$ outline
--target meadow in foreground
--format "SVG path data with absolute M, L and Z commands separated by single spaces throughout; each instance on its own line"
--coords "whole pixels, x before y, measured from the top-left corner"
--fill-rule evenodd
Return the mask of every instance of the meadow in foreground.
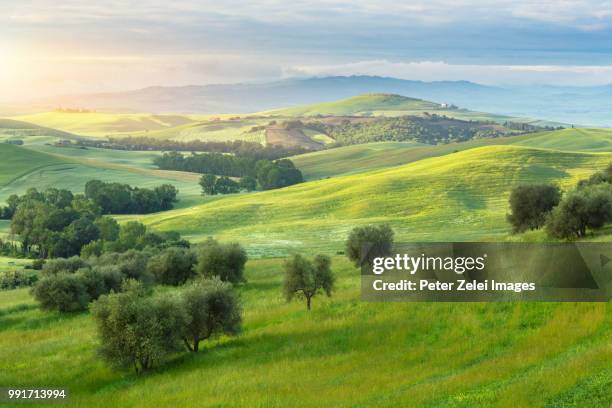
M 275 259 L 249 261 L 246 273 L 248 282 L 239 288 L 244 310 L 244 329 L 239 337 L 218 339 L 198 354 L 179 355 L 166 365 L 145 375 L 137 376 L 131 371 L 112 371 L 96 354 L 97 339 L 93 320 L 89 314 L 64 315 L 40 311 L 26 289 L 0 292 L 0 354 L 5 368 L 0 374 L 1 384 L 68 387 L 71 394 L 66 406 L 123 406 L 158 406 L 181 405 L 214 406 L 414 406 L 568 406 L 578 401 L 584 406 L 609 406 L 612 356 L 609 341 L 612 331 L 609 303 L 466 304 L 462 303 L 364 303 L 359 300 L 359 272 L 342 257 L 334 257 L 332 266 L 338 277 L 337 291 L 331 299 L 316 298 L 311 312 L 306 311 L 303 302 L 286 303 L 282 296 L 282 261 Z

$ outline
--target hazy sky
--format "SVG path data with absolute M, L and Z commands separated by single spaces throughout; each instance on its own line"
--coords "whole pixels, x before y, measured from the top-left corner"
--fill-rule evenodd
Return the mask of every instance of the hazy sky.
M 612 1 L 475 1 L 465 0 L 369 1 L 355 0 L 227 1 L 164 0 L 98 1 L 0 0 L 0 99 L 98 91 L 132 89 L 152 85 L 178 85 L 279 79 L 292 76 L 368 74 L 427 80 L 462 79 L 491 84 L 517 84 L 548 83 L 581 85 L 612 83 Z

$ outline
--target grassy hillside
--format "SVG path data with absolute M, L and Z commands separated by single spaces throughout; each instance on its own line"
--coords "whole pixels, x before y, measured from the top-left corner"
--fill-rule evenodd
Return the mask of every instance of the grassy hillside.
M 100 137 L 108 135 L 141 131 L 151 131 L 183 125 L 195 121 L 188 116 L 182 115 L 127 114 L 92 112 L 76 112 L 55 111 L 19 116 L 14 119 L 77 134 L 83 136 L 95 136 Z
M 4 202 L 11 194 L 22 194 L 29 188 L 33 187 L 43 190 L 51 186 L 68 189 L 74 192 L 82 192 L 86 182 L 92 179 L 125 183 L 141 187 L 152 187 L 167 183 L 175 185 L 179 190 L 180 208 L 201 203 L 200 187 L 197 183 L 199 175 L 183 172 L 164 171 L 151 168 L 149 160 L 156 153 L 146 152 L 129 152 L 94 149 L 85 150 L 44 146 L 36 147 L 41 151 L 0 143 L 0 154 L 4 159 L 0 161 L 0 204 Z
M 60 165 L 65 164 L 63 160 L 44 154 L 28 150 L 24 148 L 3 143 L 0 143 L 0 186 L 5 186 L 18 178 L 34 171 L 53 165 Z
M 347 233 L 354 225 L 376 222 L 389 222 L 397 232 L 398 239 L 414 241 L 504 239 L 509 231 L 505 218 L 509 192 L 514 185 L 527 182 L 556 182 L 566 187 L 604 167 L 612 160 L 612 154 L 566 153 L 512 146 L 489 146 L 417 161 L 400 167 L 305 183 L 278 190 L 240 196 L 229 196 L 192 208 L 167 212 L 144 217 L 143 221 L 162 230 L 177 229 L 196 241 L 212 235 L 244 242 L 253 254 L 276 254 L 304 248 L 332 251 L 340 249 Z
M 196 355 L 180 355 L 168 365 L 148 375 L 137 377 L 132 372 L 113 371 L 96 356 L 97 340 L 93 321 L 88 314 L 62 315 L 39 310 L 26 290 L 0 291 L 0 353 L 5 369 L 0 370 L 0 383 L 33 387 L 63 386 L 71 391 L 65 406 L 107 407 L 110 401 L 117 406 L 247 406 L 270 407 L 305 406 L 493 406 L 533 406 L 548 403 L 555 406 L 577 400 L 584 406 L 608 406 L 610 401 L 609 384 L 612 375 L 609 343 L 612 327 L 610 304 L 518 303 L 461 304 L 425 303 L 367 303 L 359 301 L 359 273 L 342 258 L 335 257 L 332 266 L 338 276 L 337 291 L 331 299 L 315 298 L 313 311 L 308 313 L 301 302 L 285 303 L 281 295 L 282 260 L 262 260 L 248 262 L 246 275 L 248 282 L 239 289 L 244 309 L 244 330 L 240 337 L 219 339 Z
M 25 143 L 29 143 L 34 140 L 47 142 L 59 139 L 74 139 L 78 137 L 70 133 L 55 129 L 49 128 L 26 122 L 10 119 L 0 118 L 0 141 L 13 140 L 17 139 L 21 140 Z
M 306 178 L 310 180 L 361 172 L 406 164 L 426 158 L 440 156 L 477 147 L 496 145 L 513 145 L 569 152 L 577 152 L 608 153 L 612 152 L 612 129 L 564 129 L 558 130 L 517 136 L 472 140 L 467 142 L 435 145 L 429 145 L 410 142 L 386 142 L 372 143 L 348 146 L 299 155 L 291 158 L 301 170 Z
M 570 128 L 552 132 L 545 132 L 534 134 L 529 137 L 518 140 L 514 143 L 524 146 L 539 148 L 544 148 L 565 151 L 579 151 L 602 152 L 607 153 L 612 152 L 612 129 L 605 129 Z
M 241 118 L 239 119 L 213 120 L 208 120 L 160 130 L 145 132 L 133 133 L 132 136 L 143 136 L 164 139 L 168 139 L 187 142 L 192 140 L 213 141 L 220 141 L 243 140 L 255 142 L 265 142 L 265 135 L 263 130 L 257 131 L 252 131 L 253 127 L 264 125 L 269 122 L 269 119 L 261 119 Z
M 372 111 L 429 111 L 443 109 L 440 104 L 413 98 L 390 94 L 366 94 L 346 99 L 296 107 L 269 111 L 270 114 L 289 116 L 337 115 L 355 115 L 374 112 Z

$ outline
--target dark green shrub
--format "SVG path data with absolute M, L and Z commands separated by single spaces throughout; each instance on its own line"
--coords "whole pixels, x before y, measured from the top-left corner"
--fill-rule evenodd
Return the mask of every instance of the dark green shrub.
M 47 261 L 44 265 L 41 272 L 45 275 L 53 275 L 61 272 L 72 273 L 76 272 L 79 269 L 88 266 L 84 260 L 77 256 L 75 256 L 68 258 L 58 258 Z
M 0 273 L 0 290 L 5 290 L 31 286 L 35 284 L 38 279 L 38 275 L 36 273 L 16 270 L 3 271 L 5 272 Z

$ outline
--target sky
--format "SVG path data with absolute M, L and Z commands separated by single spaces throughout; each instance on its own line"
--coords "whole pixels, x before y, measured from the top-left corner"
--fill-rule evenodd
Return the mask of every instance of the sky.
M 612 1 L 524 1 L 420 0 L 412 1 L 316 0 L 304 1 L 166 0 L 96 1 L 0 0 L 0 100 L 29 99 L 54 95 L 125 90 L 157 85 L 170 86 L 200 84 L 269 81 L 292 77 L 364 74 L 423 80 L 468 80 L 485 84 L 506 85 L 554 84 L 561 85 L 594 85 L 612 83 Z

